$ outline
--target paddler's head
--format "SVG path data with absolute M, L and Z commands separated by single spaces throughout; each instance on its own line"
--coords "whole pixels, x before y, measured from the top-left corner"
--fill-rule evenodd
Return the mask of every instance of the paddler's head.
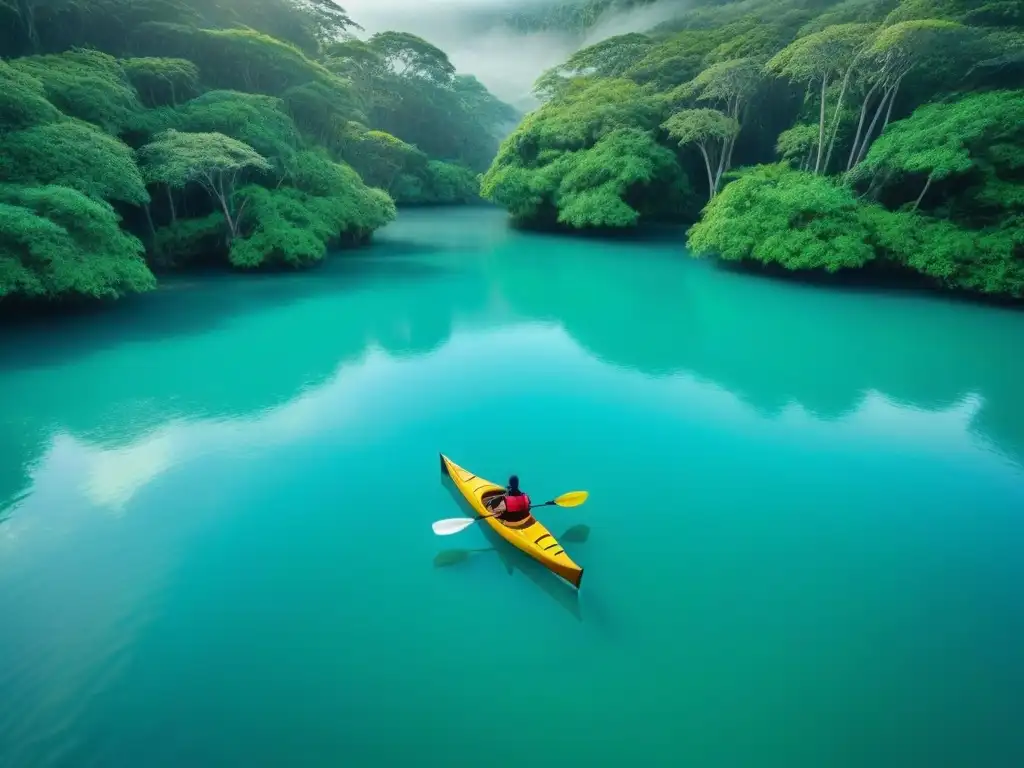
M 508 488 L 510 492 L 519 493 L 519 479 L 517 475 L 510 475 L 508 482 Z

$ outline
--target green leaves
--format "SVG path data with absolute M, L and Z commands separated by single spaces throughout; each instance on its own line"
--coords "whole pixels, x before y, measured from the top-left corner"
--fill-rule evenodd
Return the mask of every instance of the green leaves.
M 972 35 L 971 30 L 951 21 L 932 19 L 903 21 L 884 28 L 877 33 L 867 51 L 871 63 L 879 69 L 879 75 L 884 78 L 899 79 L 928 60 L 947 60 L 959 56 L 965 43 Z
M 140 107 L 136 94 L 118 61 L 112 57 L 96 51 L 77 50 L 63 54 L 28 57 L 15 60 L 11 66 L 18 71 L 28 75 L 42 83 L 47 99 L 66 114 L 93 123 L 116 135 Z
M 454 76 L 455 69 L 444 52 L 420 37 L 410 33 L 389 31 L 375 34 L 368 41 L 369 47 L 380 54 L 386 65 L 397 75 L 420 78 L 438 84 L 450 84 Z
M 870 24 L 851 23 L 833 26 L 798 39 L 780 51 L 766 63 L 766 68 L 773 73 L 806 83 L 834 73 L 841 73 L 851 66 L 859 56 L 863 55 L 876 27 Z
M 1024 91 L 994 91 L 989 93 L 972 94 L 952 103 L 927 105 L 919 108 L 908 118 L 891 124 L 874 144 L 863 162 L 863 170 L 875 173 L 883 169 L 900 174 L 923 174 L 935 181 L 970 171 L 993 148 L 997 152 L 991 159 L 998 163 L 1000 142 L 1013 142 L 1024 138 Z
M 625 202 L 624 197 L 635 187 L 649 184 L 657 180 L 670 181 L 680 173 L 673 153 L 658 145 L 648 132 L 635 129 L 620 129 L 605 135 L 591 148 L 573 153 L 564 163 L 565 172 L 558 186 L 554 199 L 559 210 L 558 221 L 576 228 L 634 226 L 640 218 L 640 212 Z
M 41 298 L 54 298 L 73 294 L 93 298 L 115 298 L 127 293 L 152 290 L 156 281 L 142 258 L 143 246 L 138 239 L 121 230 L 118 217 L 110 205 L 65 187 L 55 186 L 29 187 L 0 184 L 0 298 L 13 295 Z
M 802 270 L 820 269 L 829 272 L 860 267 L 876 257 L 875 249 L 868 243 L 869 231 L 863 219 L 860 205 L 850 191 L 822 177 L 796 171 L 784 166 L 758 166 L 745 172 L 727 186 L 706 206 L 701 220 L 689 230 L 689 247 L 699 256 L 713 255 L 729 261 L 752 260 L 779 264 L 787 269 Z
M 563 64 L 548 70 L 540 76 L 534 85 L 533 93 L 541 99 L 550 99 L 562 92 L 571 78 L 582 76 L 595 76 L 607 78 L 617 78 L 625 75 L 649 54 L 655 42 L 646 35 L 638 33 L 628 33 L 623 35 L 614 36 L 576 52 Z
M 151 57 L 126 59 L 122 63 L 125 73 L 147 107 L 173 106 L 196 95 L 199 89 L 199 68 L 193 63 L 184 59 Z
M 828 179 L 780 166 L 759 166 L 744 172 L 706 206 L 702 219 L 689 230 L 689 244 L 695 254 L 735 261 L 752 260 L 796 270 L 820 270 L 831 272 L 859 267 L 879 258 L 934 279 L 943 286 L 988 293 L 1024 296 L 1024 227 L 1024 216 L 1008 217 L 1001 224 L 977 230 L 964 229 L 949 221 L 940 221 L 908 211 L 891 212 L 878 205 L 861 203 L 850 190 Z
M 6 132 L 55 121 L 61 118 L 61 114 L 46 98 L 43 83 L 37 78 L 0 60 L 0 135 Z
M 284 102 L 276 97 L 233 91 L 210 91 L 189 102 L 178 110 L 173 126 L 179 130 L 200 133 L 220 133 L 247 144 L 265 157 L 279 162 L 284 160 L 298 148 L 300 139 L 296 126 L 285 110 Z
M 121 141 L 82 121 L 67 119 L 33 127 L 10 135 L 0 141 L 0 176 L 10 182 L 38 185 L 57 185 L 69 187 L 96 199 L 115 200 L 141 205 L 150 201 L 131 149 Z
M 673 115 L 661 125 L 681 146 L 715 141 L 722 142 L 732 139 L 739 131 L 739 123 L 717 110 L 702 108 L 683 110 Z
M 174 188 L 181 188 L 191 182 L 213 182 L 221 174 L 235 174 L 244 170 L 270 171 L 273 167 L 265 158 L 248 145 L 219 133 L 187 133 L 169 130 L 158 135 L 154 141 L 139 150 L 138 157 L 147 183 L 162 183 Z
M 251 184 L 238 192 L 245 209 L 243 227 L 249 232 L 232 243 L 230 259 L 234 266 L 248 268 L 269 265 L 296 267 L 307 266 L 324 258 L 329 245 L 361 241 L 371 232 L 392 220 L 395 215 L 394 203 L 378 190 L 368 188 L 351 168 L 334 163 L 318 153 L 304 152 L 296 157 L 287 177 L 292 186 L 271 190 Z

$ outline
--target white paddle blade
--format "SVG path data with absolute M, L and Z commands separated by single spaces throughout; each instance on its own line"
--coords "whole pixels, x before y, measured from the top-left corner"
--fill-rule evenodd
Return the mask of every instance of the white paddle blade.
M 437 521 L 432 524 L 433 531 L 439 536 L 450 535 L 457 533 L 465 529 L 474 523 L 478 518 L 453 518 Z

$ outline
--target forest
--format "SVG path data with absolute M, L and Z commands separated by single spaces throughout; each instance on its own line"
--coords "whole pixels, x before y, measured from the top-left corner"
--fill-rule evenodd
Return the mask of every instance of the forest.
M 359 37 L 359 24 L 331 0 L 0 0 L 0 305 L 51 304 L 53 300 L 106 299 L 154 289 L 159 273 L 206 266 L 276 269 L 305 267 L 322 260 L 330 249 L 363 243 L 403 205 L 467 203 L 479 199 L 479 174 L 489 166 L 500 141 L 520 116 L 469 74 L 457 73 L 446 53 L 413 33 L 390 31 Z
M 697 0 L 649 30 L 619 34 L 583 48 L 536 79 L 535 94 L 542 102 L 504 142 L 483 179 L 482 196 L 507 208 L 515 221 L 525 226 L 602 230 L 633 227 L 646 220 L 688 224 L 687 243 L 693 255 L 808 274 L 870 270 L 881 279 L 912 277 L 941 288 L 1015 299 L 1024 296 L 1024 4 L 1009 0 Z M 509 21 L 527 27 L 547 24 L 586 27 L 610 7 L 653 5 L 643 0 L 591 0 L 568 9 L 527 12 Z

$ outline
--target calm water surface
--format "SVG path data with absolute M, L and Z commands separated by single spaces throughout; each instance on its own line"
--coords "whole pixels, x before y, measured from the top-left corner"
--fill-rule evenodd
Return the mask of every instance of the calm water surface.
M 1024 764 L 1021 692 L 1024 688 L 1024 356 L 1024 314 L 928 297 L 806 287 L 737 274 L 685 257 L 677 238 L 626 243 L 558 239 L 511 232 L 498 211 L 405 212 L 371 250 L 338 258 L 319 271 L 287 277 L 190 279 L 95 316 L 0 335 L 0 765 L 16 767 L 488 765 L 899 766 L 1002 768 Z M 438 451 L 493 481 L 516 471 L 535 498 L 588 489 L 590 501 L 579 509 L 545 509 L 541 518 L 587 572 L 579 596 L 477 527 L 447 539 L 432 535 L 430 522 L 463 513 L 439 475 Z

